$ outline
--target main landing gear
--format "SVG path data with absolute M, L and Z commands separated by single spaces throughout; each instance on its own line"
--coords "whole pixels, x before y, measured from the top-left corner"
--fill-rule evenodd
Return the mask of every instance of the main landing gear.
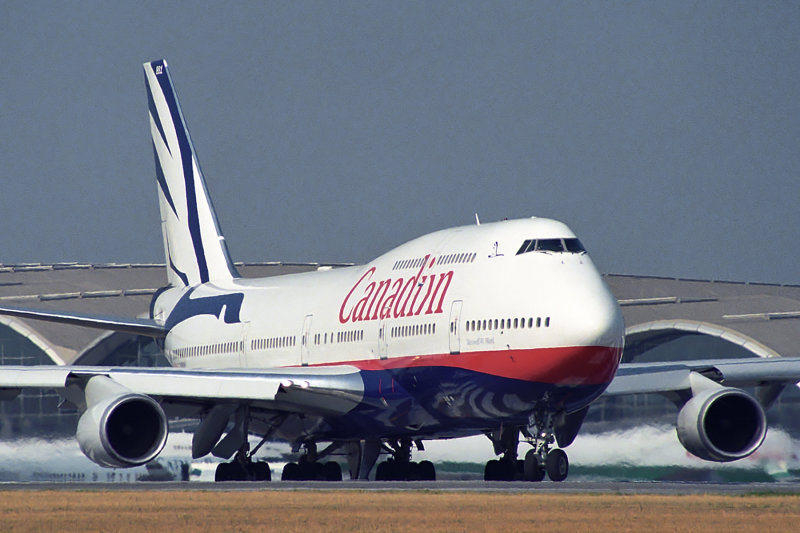
M 418 463 L 411 461 L 411 450 L 412 440 L 405 438 L 395 442 L 384 444 L 384 449 L 391 454 L 390 458 L 378 464 L 375 477 L 375 481 L 435 481 L 436 477 L 435 467 L 431 461 L 422 461 Z M 422 443 L 417 440 L 416 445 L 418 450 L 423 450 Z
M 246 407 L 242 407 L 237 412 L 234 427 L 226 438 L 220 444 L 230 441 L 230 451 L 238 446 L 238 450 L 231 461 L 217 464 L 215 474 L 215 481 L 271 481 L 271 471 L 269 465 L 266 461 L 253 461 L 253 457 L 258 450 L 267 440 L 266 435 L 251 452 L 248 437 L 249 414 Z M 229 452 L 223 455 L 223 457 L 231 457 Z
M 270 468 L 267 462 L 259 461 L 240 461 L 235 458 L 232 462 L 219 463 L 215 473 L 215 481 L 271 481 L 271 473 Z
M 327 448 L 320 454 L 317 453 L 316 443 L 310 442 L 305 444 L 306 452 L 297 462 L 287 463 L 282 472 L 281 480 L 286 481 L 342 481 L 342 473 L 340 465 L 336 462 L 330 461 L 324 463 L 319 461 L 319 457 L 323 457 L 335 449 L 339 445 L 333 444 Z
M 561 449 L 552 447 L 555 442 L 553 415 L 549 413 L 540 413 L 537 417 L 531 417 L 531 425 L 521 428 L 504 426 L 488 435 L 495 447 L 495 453 L 503 456 L 498 460 L 491 460 L 486 464 L 484 475 L 485 481 L 510 481 L 521 480 L 535 482 L 542 481 L 546 475 L 552 481 L 560 482 L 566 479 L 569 469 L 568 455 Z M 517 453 L 520 431 L 533 448 L 526 453 L 524 460 L 518 459 Z
M 252 454 L 246 450 L 247 446 L 244 446 L 236 455 L 231 462 L 218 463 L 215 473 L 215 481 L 271 481 L 271 471 L 268 463 L 264 461 L 252 461 Z

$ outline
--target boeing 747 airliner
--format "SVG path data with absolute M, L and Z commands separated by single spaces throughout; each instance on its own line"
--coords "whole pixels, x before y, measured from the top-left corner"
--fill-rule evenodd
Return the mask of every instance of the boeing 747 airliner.
M 710 460 L 734 460 L 751 454 L 761 443 L 767 428 L 761 404 L 746 392 L 721 385 L 730 362 L 679 363 L 668 368 L 637 365 L 619 369 L 625 331 L 620 308 L 576 235 L 564 223 L 536 217 L 452 228 L 419 237 L 363 265 L 260 279 L 241 279 L 229 256 L 165 61 L 144 64 L 168 282 L 153 298 L 149 318 L 119 318 L 11 307 L 0 307 L 0 313 L 155 336 L 173 368 L 51 367 L 4 367 L 0 373 L 0 390 L 4 395 L 24 387 L 51 387 L 83 412 L 75 435 L 85 455 L 108 468 L 137 466 L 154 459 L 164 447 L 170 418 L 198 419 L 192 442 L 192 457 L 211 455 L 232 460 L 217 467 L 217 480 L 267 480 L 271 473 L 267 464 L 253 461 L 247 435 L 290 442 L 300 458 L 283 469 L 283 479 L 343 479 L 339 464 L 325 459 L 336 453 L 347 457 L 351 478 L 387 480 L 435 479 L 434 464 L 412 461 L 413 448 L 421 449 L 425 440 L 486 434 L 499 458 L 486 464 L 485 479 L 564 480 L 569 470 L 565 449 L 576 437 L 590 403 L 603 394 L 677 391 L 684 404 L 678 428 L 682 443 L 693 453 Z M 772 380 L 779 384 L 800 379 L 798 361 L 781 361 L 779 366 L 752 365 L 736 373 L 742 382 Z M 517 458 L 520 440 L 531 445 L 524 458 Z M 373 468 L 382 453 L 389 458 Z

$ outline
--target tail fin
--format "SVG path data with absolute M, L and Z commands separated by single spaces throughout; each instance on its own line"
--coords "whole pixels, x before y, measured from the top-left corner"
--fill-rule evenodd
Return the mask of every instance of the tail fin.
M 159 187 L 159 199 L 162 229 L 170 286 L 187 286 L 208 282 L 218 282 L 230 280 L 239 276 L 232 263 L 216 217 L 186 124 L 164 59 L 143 64 L 148 98 L 151 131 L 155 155 L 156 176 Z

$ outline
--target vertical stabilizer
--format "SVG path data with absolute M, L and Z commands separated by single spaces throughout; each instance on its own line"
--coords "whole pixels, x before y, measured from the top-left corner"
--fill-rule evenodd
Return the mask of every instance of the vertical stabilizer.
M 173 286 L 188 286 L 208 282 L 220 282 L 230 280 L 238 276 L 229 256 L 224 238 L 219 228 L 217 220 L 196 155 L 165 61 L 159 60 L 143 64 L 148 98 L 150 124 L 155 156 L 156 177 L 158 182 L 160 211 L 169 282 Z

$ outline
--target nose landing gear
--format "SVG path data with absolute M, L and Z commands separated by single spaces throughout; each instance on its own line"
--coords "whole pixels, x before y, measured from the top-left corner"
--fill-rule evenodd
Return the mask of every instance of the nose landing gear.
M 497 431 L 488 434 L 494 445 L 496 454 L 502 454 L 502 459 L 489 461 L 486 465 L 483 478 L 488 481 L 510 481 L 521 480 L 533 482 L 542 481 L 546 475 L 551 481 L 560 482 L 567 478 L 569 470 L 569 463 L 567 455 L 562 449 L 552 447 L 556 441 L 554 434 L 554 415 L 549 412 L 539 412 L 531 416 L 528 427 L 502 427 Z M 516 459 L 520 432 L 524 436 L 526 441 L 534 447 L 526 453 L 524 460 Z

